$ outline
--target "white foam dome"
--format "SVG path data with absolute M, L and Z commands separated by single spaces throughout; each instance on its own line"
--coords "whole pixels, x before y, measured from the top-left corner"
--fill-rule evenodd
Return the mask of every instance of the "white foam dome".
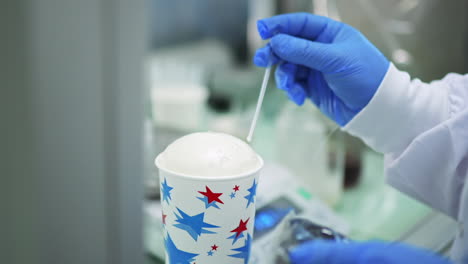
M 157 165 L 162 168 L 176 173 L 194 176 L 215 177 L 232 176 L 242 174 L 259 169 L 262 165 L 262 161 L 253 149 L 245 142 L 233 136 L 224 133 L 206 132 L 199 132 L 190 134 L 182 137 L 170 144 L 157 160 Z

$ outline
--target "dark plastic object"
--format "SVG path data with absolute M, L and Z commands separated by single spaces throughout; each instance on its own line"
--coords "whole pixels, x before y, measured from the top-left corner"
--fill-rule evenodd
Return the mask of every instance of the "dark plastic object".
M 275 263 L 280 264 L 286 264 L 290 263 L 286 253 L 294 250 L 295 247 L 306 242 L 318 239 L 335 241 L 338 243 L 347 243 L 349 240 L 343 235 L 327 227 L 322 226 L 314 223 L 304 218 L 293 218 L 289 220 L 288 232 L 286 236 L 282 238 L 282 240 L 279 245 L 281 250 L 276 259 Z

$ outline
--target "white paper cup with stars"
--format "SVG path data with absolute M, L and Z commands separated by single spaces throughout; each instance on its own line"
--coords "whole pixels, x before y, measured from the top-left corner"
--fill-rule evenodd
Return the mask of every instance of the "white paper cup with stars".
M 184 164 L 171 164 L 185 168 L 177 171 L 168 168 L 166 160 L 171 153 L 169 147 L 157 157 L 155 163 L 159 170 L 160 184 L 166 260 L 166 264 L 190 264 L 203 263 L 222 264 L 249 263 L 254 228 L 256 192 L 263 161 L 258 155 L 254 153 L 256 161 L 246 166 L 246 159 L 245 154 L 235 143 L 233 148 L 218 145 L 223 142 L 211 141 L 211 136 L 225 136 L 225 134 L 210 133 L 208 143 L 198 140 L 195 144 L 182 141 L 174 145 L 182 145 L 183 152 L 172 149 L 172 154 L 185 156 L 177 159 Z M 213 153 L 213 149 L 216 153 L 216 157 L 223 159 L 234 159 L 234 161 L 220 160 L 224 168 L 213 169 L 213 161 L 207 162 L 207 156 L 201 158 L 192 156 L 189 152 L 208 152 Z M 232 170 L 226 162 L 237 162 L 246 167 Z M 200 170 L 184 163 L 195 163 L 213 170 Z M 240 161 L 236 161 L 232 152 L 243 154 Z M 186 168 L 196 173 L 183 173 Z M 203 138 L 207 135 L 199 135 L 195 139 Z M 241 143 L 237 142 L 241 148 L 246 147 Z M 228 176 L 226 172 L 233 174 Z

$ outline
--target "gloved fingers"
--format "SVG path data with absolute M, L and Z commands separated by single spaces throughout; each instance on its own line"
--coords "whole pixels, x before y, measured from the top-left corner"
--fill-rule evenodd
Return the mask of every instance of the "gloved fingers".
M 403 244 L 397 243 L 386 243 L 377 241 L 367 242 L 358 242 L 346 243 L 321 240 L 315 240 L 303 244 L 291 249 L 288 253 L 291 263 L 296 264 L 328 264 L 379 263 L 386 263 L 390 264 L 411 263 L 440 264 L 451 264 L 449 260 L 438 255 L 433 252 Z
M 331 44 L 327 44 L 315 42 L 291 36 L 283 34 L 278 34 L 272 38 L 269 44 L 274 54 L 276 54 L 281 59 L 296 64 L 302 65 L 321 71 L 327 71 L 327 68 L 336 64 L 329 63 L 338 59 Z
M 294 82 L 290 89 L 287 92 L 288 98 L 296 104 L 300 106 L 304 104 L 306 98 L 306 94 L 304 90 L 304 86 L 300 83 Z
M 421 248 L 406 244 L 396 242 L 392 243 L 387 243 L 379 241 L 372 241 L 370 242 L 362 243 L 364 247 L 366 247 L 365 251 L 361 256 L 362 260 L 368 263 L 380 263 L 384 262 L 399 263 L 414 263 L 437 264 L 451 264 L 450 260 L 439 255 L 434 252 Z
M 292 264 L 349 264 L 358 263 L 360 254 L 362 249 L 360 243 L 339 243 L 331 241 L 315 240 L 300 245 L 289 251 L 289 258 Z
M 297 65 L 296 64 L 297 68 L 295 76 L 295 80 L 299 82 L 305 82 L 308 80 L 310 72 L 313 71 L 313 70 L 307 67 L 301 65 Z
M 316 70 L 311 69 L 307 77 L 308 79 L 308 88 L 306 92 L 308 96 L 315 105 L 319 108 L 320 108 L 321 94 L 322 98 L 325 94 L 323 92 L 319 93 L 319 87 L 326 86 L 328 85 L 326 83 L 322 76 L 322 73 Z M 320 90 L 324 90 L 321 87 Z
M 343 118 L 343 108 L 344 104 L 334 93 L 330 88 L 324 77 L 322 73 L 316 70 L 311 70 L 309 76 L 307 83 L 307 87 L 306 92 L 309 99 L 318 107 L 320 111 L 341 126 L 344 126 L 346 123 Z
M 282 62 L 277 68 L 275 72 L 275 78 L 277 86 L 280 89 L 286 91 L 290 90 L 294 81 L 295 76 L 297 68 L 298 67 L 294 64 L 285 62 Z
M 310 70 L 307 81 L 308 85 L 307 84 L 308 89 L 306 91 L 308 96 L 311 100 L 325 115 L 330 116 L 334 116 L 336 104 L 335 100 L 337 99 L 334 93 L 330 88 L 327 82 L 324 77 L 322 72 L 315 70 Z
M 291 86 L 293 82 L 297 82 L 305 84 L 308 80 L 310 76 L 310 72 L 315 71 L 303 66 L 286 62 L 282 62 L 277 68 L 275 73 L 275 77 L 277 84 L 278 88 L 286 91 Z
M 312 40 L 316 39 L 323 31 L 327 26 L 328 23 L 340 23 L 329 18 L 321 16 L 305 13 L 293 13 L 291 14 L 287 14 L 279 15 L 257 21 L 257 28 L 260 35 L 263 39 L 267 39 L 273 37 L 275 34 L 280 33 L 291 35 Z
M 270 62 L 272 66 L 273 65 L 279 62 L 280 60 L 273 52 L 270 46 L 271 45 L 265 45 L 267 46 L 258 49 L 255 54 L 253 58 L 253 60 L 254 64 L 260 67 L 267 67 Z
M 285 90 L 290 100 L 291 100 L 297 104 L 302 105 L 306 99 L 307 95 L 305 91 L 304 84 L 296 81 L 296 74 L 299 67 L 300 66 L 289 63 L 281 63 L 277 68 L 275 74 L 275 78 L 278 89 Z

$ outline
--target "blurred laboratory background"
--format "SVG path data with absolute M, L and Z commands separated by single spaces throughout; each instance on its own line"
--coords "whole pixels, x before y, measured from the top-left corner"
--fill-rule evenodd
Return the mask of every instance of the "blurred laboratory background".
M 257 36 L 256 20 L 281 13 L 308 12 L 327 16 L 349 23 L 360 30 L 399 68 L 424 81 L 439 79 L 449 72 L 468 73 L 468 2 L 463 0 L 244 0 L 230 1 L 208 0 L 82 0 L 7 0 L 1 4 L 0 17 L 2 31 L 0 71 L 2 81 L 1 112 L 1 163 L 0 263 L 163 263 L 164 255 L 158 174 L 153 159 L 174 139 L 195 131 L 220 131 L 245 139 L 252 118 L 264 71 L 252 64 L 252 57 L 256 49 L 267 43 Z M 290 211 L 354 240 L 379 239 L 405 242 L 446 254 L 455 235 L 455 222 L 384 184 L 383 157 L 365 146 L 361 141 L 342 132 L 308 102 L 301 108 L 288 101 L 271 78 L 252 145 L 266 162 L 258 192 L 257 213 L 251 263 L 273 263 L 268 258 L 274 229 Z

